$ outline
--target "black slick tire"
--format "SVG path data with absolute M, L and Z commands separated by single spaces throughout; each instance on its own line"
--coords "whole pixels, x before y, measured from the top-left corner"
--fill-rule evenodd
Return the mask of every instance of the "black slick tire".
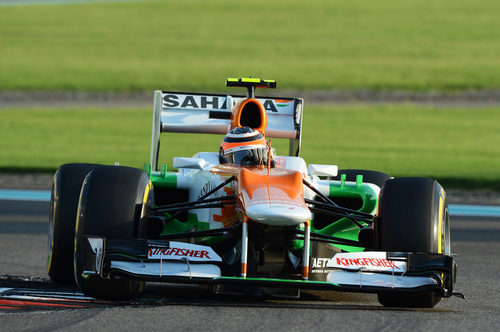
M 77 208 L 82 184 L 85 178 L 90 171 L 100 165 L 94 164 L 74 163 L 60 166 L 54 176 L 53 184 L 51 194 L 51 199 L 49 219 L 48 248 L 48 273 L 51 280 L 55 283 L 63 285 L 75 285 L 73 266 L 74 233 L 75 229 Z
M 85 236 L 95 236 L 110 239 L 116 238 L 121 239 L 130 239 L 137 236 L 138 222 L 145 212 L 144 203 L 152 190 L 149 179 L 143 171 L 135 168 L 116 166 L 101 166 L 89 173 L 84 182 L 79 202 L 75 236 L 74 263 L 75 279 L 79 288 L 85 295 L 97 298 L 117 300 L 130 300 L 137 296 L 142 289 L 144 283 L 140 281 L 112 275 L 108 279 L 97 276 L 82 277 L 84 256 L 83 258 Z
M 395 178 L 387 181 L 382 189 L 379 204 L 379 215 L 375 226 L 378 237 L 379 248 L 384 251 L 418 252 L 450 254 L 450 234 L 448 210 L 445 191 L 437 181 L 425 178 Z M 441 300 L 441 296 L 433 292 L 423 292 L 416 294 L 386 292 L 378 294 L 378 300 L 382 305 L 390 307 L 414 307 L 429 308 L 433 307 Z

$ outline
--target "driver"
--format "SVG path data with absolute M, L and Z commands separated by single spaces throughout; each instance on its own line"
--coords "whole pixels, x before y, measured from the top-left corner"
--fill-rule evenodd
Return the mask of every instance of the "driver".
M 221 164 L 226 164 L 226 163 L 244 166 L 255 166 L 262 165 L 267 166 L 268 156 L 268 146 L 266 141 L 262 134 L 252 128 L 244 126 L 246 127 L 237 127 L 230 131 L 224 138 L 219 151 L 219 159 Z M 271 161 L 271 166 L 274 167 L 274 160 Z

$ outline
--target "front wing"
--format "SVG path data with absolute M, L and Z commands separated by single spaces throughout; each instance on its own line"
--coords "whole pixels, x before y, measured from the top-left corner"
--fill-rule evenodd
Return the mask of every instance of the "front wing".
M 452 296 L 456 273 L 456 264 L 451 256 L 439 254 L 399 252 L 371 252 L 339 253 L 330 259 L 326 265 L 332 268 L 325 281 L 284 278 L 264 278 L 229 276 L 222 275 L 222 260 L 211 247 L 182 242 L 163 240 L 131 239 L 126 240 L 108 239 L 88 236 L 85 241 L 83 278 L 105 278 L 126 277 L 146 281 L 192 283 L 220 285 L 272 287 L 306 289 L 329 289 L 337 291 L 370 293 L 399 292 L 417 293 L 430 291 L 444 297 Z

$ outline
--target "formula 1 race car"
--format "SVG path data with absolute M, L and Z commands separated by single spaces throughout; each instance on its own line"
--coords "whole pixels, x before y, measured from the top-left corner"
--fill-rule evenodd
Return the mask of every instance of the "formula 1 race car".
M 247 88 L 246 96 L 155 91 L 150 162 L 143 170 L 118 165 L 63 164 L 54 175 L 50 218 L 48 272 L 51 279 L 58 284 L 76 284 L 85 295 L 105 299 L 133 299 L 141 291 L 145 281 L 207 284 L 215 293 L 235 293 L 299 297 L 301 289 L 319 289 L 337 291 L 376 293 L 383 306 L 432 307 L 442 299 L 454 295 L 456 265 L 450 253 L 450 226 L 445 191 L 436 180 L 424 178 L 393 178 L 381 172 L 362 170 L 339 170 L 333 165 L 306 164 L 299 156 L 301 139 L 303 100 L 299 98 L 255 97 L 255 88 L 276 88 L 276 81 L 251 78 L 227 79 L 226 86 Z M 199 152 L 192 157 L 176 157 L 173 162 L 174 172 L 159 164 L 160 136 L 161 132 L 207 133 L 225 135 L 218 152 Z M 289 139 L 289 156 L 277 156 L 267 140 L 271 137 Z

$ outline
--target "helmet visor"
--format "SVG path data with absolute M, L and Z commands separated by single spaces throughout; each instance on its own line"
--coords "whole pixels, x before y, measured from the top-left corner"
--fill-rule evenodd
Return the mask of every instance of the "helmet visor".
M 228 163 L 246 166 L 267 165 L 267 148 L 255 148 L 253 149 L 243 150 L 237 151 L 230 153 L 224 155 Z

